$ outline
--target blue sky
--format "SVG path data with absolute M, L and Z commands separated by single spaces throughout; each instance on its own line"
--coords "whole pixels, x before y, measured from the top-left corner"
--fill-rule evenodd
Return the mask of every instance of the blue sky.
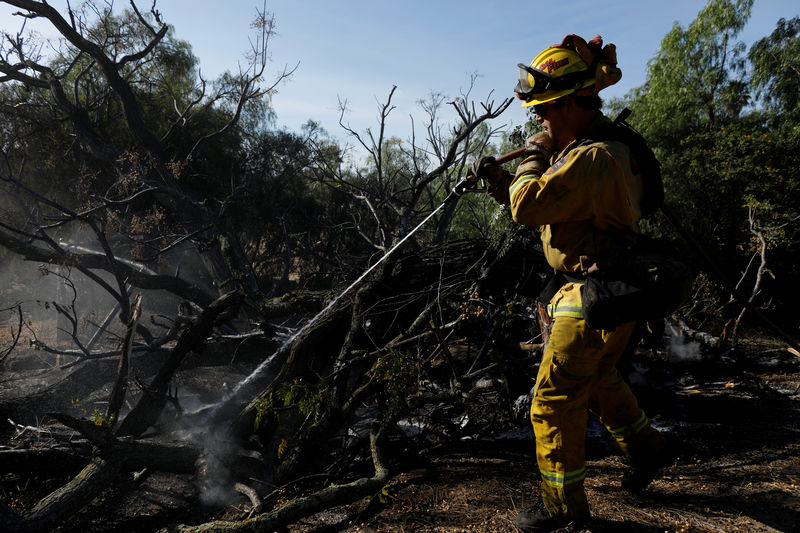
M 389 119 L 388 132 L 406 139 L 412 130 L 409 115 L 415 115 L 418 139 L 422 134 L 422 116 L 416 102 L 434 91 L 453 98 L 468 87 L 471 73 L 480 75 L 471 95 L 480 102 L 492 91 L 496 102 L 513 95 L 518 62 L 529 62 L 538 51 L 561 40 L 569 32 L 589 39 L 598 34 L 617 46 L 622 82 L 603 91 L 604 97 L 621 96 L 645 81 L 646 63 L 658 51 L 661 40 L 676 21 L 686 27 L 706 3 L 701 0 L 624 0 L 602 3 L 594 1 L 546 2 L 534 0 L 525 4 L 495 1 L 409 0 L 402 2 L 371 1 L 269 0 L 265 7 L 275 15 L 278 33 L 271 42 L 272 70 L 277 72 L 284 64 L 299 65 L 292 78 L 280 86 L 273 100 L 279 127 L 297 130 L 308 118 L 320 122 L 331 134 L 339 135 L 337 99 L 347 99 L 350 109 L 344 120 L 358 131 L 377 127 L 378 101 L 383 102 L 394 84 L 398 86 L 393 102 L 396 107 Z M 191 42 L 205 76 L 213 78 L 242 61 L 252 31 L 248 25 L 263 2 L 250 0 L 161 0 L 157 5 L 167 22 L 174 25 L 177 37 Z M 778 19 L 800 15 L 800 4 L 795 0 L 756 0 L 751 20 L 739 38 L 747 43 L 771 33 Z M 517 102 L 493 124 L 521 124 L 527 117 Z M 6 6 L 0 6 L 0 23 L 5 30 L 15 30 L 17 23 Z M 55 7 L 64 3 L 52 0 Z M 118 0 L 119 8 L 128 5 Z

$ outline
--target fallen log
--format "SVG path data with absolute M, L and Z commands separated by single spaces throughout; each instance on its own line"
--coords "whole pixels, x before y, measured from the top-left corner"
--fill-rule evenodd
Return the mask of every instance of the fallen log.
M 194 472 L 194 466 L 201 453 L 200 448 L 186 443 L 132 442 L 117 441 L 107 449 L 100 451 L 96 450 L 95 455 L 71 481 L 49 494 L 28 511 L 19 513 L 0 505 L 0 531 L 8 533 L 31 533 L 51 530 L 58 524 L 85 506 L 110 485 L 113 480 L 122 472 L 136 471 L 146 468 L 159 471 L 185 474 Z M 0 451 L 0 464 L 5 464 L 4 458 L 18 458 L 20 454 L 5 455 L 9 452 L 19 452 L 19 450 Z M 40 458 L 52 459 L 56 455 L 51 451 L 39 454 Z M 29 458 L 37 455 L 29 453 Z

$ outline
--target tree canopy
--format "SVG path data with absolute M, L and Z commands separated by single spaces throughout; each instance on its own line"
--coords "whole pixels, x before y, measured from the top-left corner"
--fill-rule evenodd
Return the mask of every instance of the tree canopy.
M 776 31 L 752 45 L 749 51 L 736 38 L 750 17 L 752 0 L 711 0 L 686 29 L 676 24 L 663 40 L 659 52 L 648 64 L 647 82 L 619 101 L 612 102 L 612 108 L 630 107 L 633 111 L 631 122 L 643 133 L 661 160 L 668 204 L 677 210 L 685 225 L 734 280 L 744 276 L 751 284 L 756 270 L 748 267 L 757 255 L 769 252 L 769 275 L 760 298 L 784 306 L 797 296 L 792 281 L 799 271 L 789 257 L 796 252 L 798 244 L 795 227 L 800 213 L 792 200 L 798 192 L 797 139 L 797 85 L 797 73 L 798 19 L 778 21 Z M 658 232 L 671 231 L 663 222 L 651 227 Z M 756 235 L 766 238 L 766 249 Z

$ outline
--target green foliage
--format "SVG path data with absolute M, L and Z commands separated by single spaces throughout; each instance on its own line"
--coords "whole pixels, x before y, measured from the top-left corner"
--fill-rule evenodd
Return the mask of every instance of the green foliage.
M 675 143 L 688 131 L 713 130 L 723 118 L 736 118 L 746 99 L 743 84 L 731 75 L 744 69 L 744 45 L 733 41 L 749 18 L 753 0 L 711 0 L 686 30 L 676 23 L 663 39 L 658 54 L 648 63 L 646 84 L 633 91 L 629 98 L 639 130 L 654 144 Z
M 397 387 L 402 390 L 408 383 L 416 373 L 416 361 L 405 352 L 401 350 L 390 349 L 380 356 L 377 367 L 381 375 L 387 378 L 389 383 L 396 384 L 403 383 L 405 384 Z
M 784 125 L 795 130 L 799 128 L 798 119 L 800 115 L 800 16 L 787 20 L 782 18 L 778 22 L 776 28 L 770 36 L 762 38 L 751 47 L 749 54 L 752 74 L 751 81 L 756 96 L 761 98 L 770 114 L 782 116 L 783 120 L 777 121 L 776 125 Z
M 106 416 L 105 412 L 99 408 L 95 407 L 91 413 L 90 420 L 96 425 L 102 427 L 113 427 L 116 417 L 112 415 L 110 418 Z
M 800 185 L 796 120 L 786 120 L 797 113 L 797 90 L 800 78 L 792 68 L 797 65 L 800 22 L 781 20 L 772 35 L 757 42 L 746 55 L 744 45 L 733 41 L 750 16 L 752 0 L 711 0 L 686 29 L 676 24 L 662 41 L 660 50 L 648 65 L 648 78 L 645 85 L 632 91 L 624 100 L 611 102 L 614 109 L 629 106 L 634 112 L 631 121 L 646 137 L 661 161 L 668 205 L 678 212 L 683 224 L 728 272 L 731 279 L 738 279 L 760 246 L 752 231 L 760 231 L 767 238 L 774 279 L 765 284 L 778 299 L 790 295 L 783 289 L 792 286 L 791 281 L 799 273 L 794 261 L 783 261 L 798 250 L 797 236 L 790 225 L 800 214 L 795 201 Z M 670 232 L 664 221 L 648 225 L 654 233 Z M 750 226 L 748 214 L 754 214 L 755 227 Z
M 283 403 L 284 407 L 291 407 L 296 408 L 299 414 L 304 417 L 312 417 L 316 419 L 324 413 L 329 412 L 331 407 L 328 386 L 322 381 L 312 386 L 312 385 L 300 379 L 295 379 L 292 383 L 285 385 L 282 389 Z
M 258 432 L 263 422 L 274 416 L 273 404 L 271 396 L 264 397 L 260 397 L 255 400 L 253 404 L 256 414 L 254 421 L 254 431 Z
M 241 185 L 225 210 L 225 222 L 241 240 L 257 273 L 264 279 L 264 288 L 269 286 L 271 280 L 285 289 L 294 284 L 304 287 L 318 288 L 330 286 L 331 279 L 347 271 L 348 260 L 339 258 L 359 251 L 360 240 L 341 228 L 350 222 L 354 207 L 340 189 L 322 186 L 315 180 L 308 137 L 313 136 L 318 147 L 317 162 L 323 158 L 331 165 L 337 165 L 338 147 L 313 125 L 309 124 L 305 137 L 282 130 L 262 130 L 251 134 L 237 156 L 238 172 L 241 177 Z
M 501 154 L 510 152 L 524 146 L 526 139 L 544 130 L 535 119 L 535 115 L 530 111 L 528 115 L 529 119 L 524 124 L 516 126 L 515 128 L 503 136 L 499 151 Z

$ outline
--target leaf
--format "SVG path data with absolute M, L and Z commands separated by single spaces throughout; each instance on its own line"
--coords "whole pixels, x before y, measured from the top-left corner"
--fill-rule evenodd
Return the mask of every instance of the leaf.
M 284 437 L 278 447 L 277 454 L 277 456 L 280 460 L 285 453 L 288 448 L 288 443 L 286 439 Z

